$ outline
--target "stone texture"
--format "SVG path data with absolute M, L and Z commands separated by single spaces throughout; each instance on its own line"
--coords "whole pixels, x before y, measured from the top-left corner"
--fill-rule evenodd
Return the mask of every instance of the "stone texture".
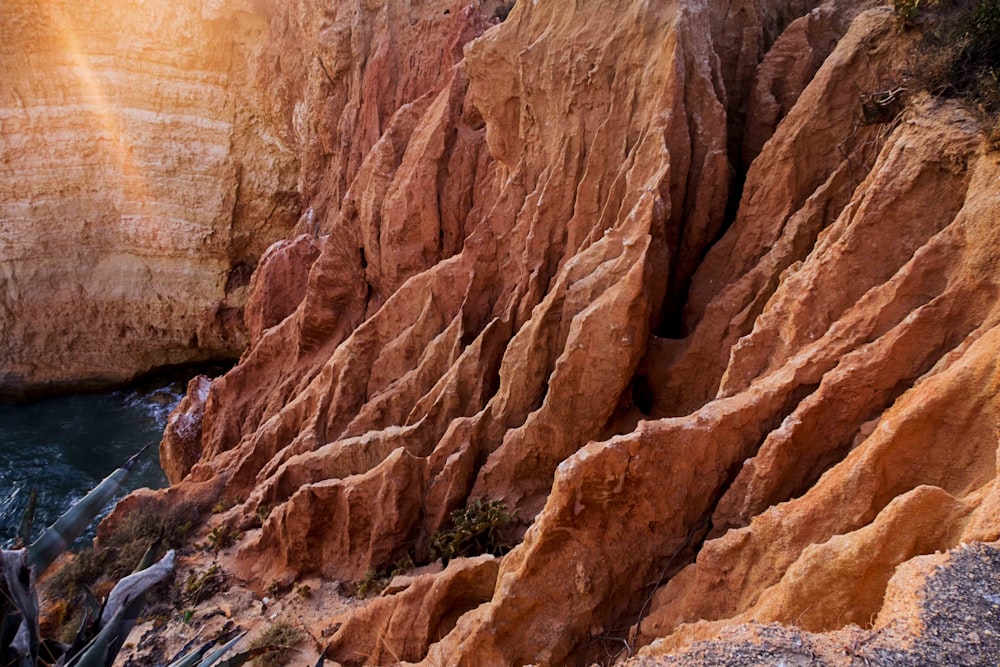
M 414 577 L 407 587 L 400 592 L 373 600 L 364 609 L 349 615 L 332 638 L 331 653 L 343 665 L 418 661 L 423 658 L 429 645 L 449 632 L 461 615 L 492 598 L 499 562 L 494 556 L 485 555 L 469 559 L 455 559 L 440 573 Z
M 497 3 L 373 3 L 322 10 L 308 3 L 269 10 L 284 39 L 261 48 L 286 62 L 274 86 L 292 86 L 302 104 L 273 109 L 298 128 L 304 213 L 293 239 L 272 248 L 251 284 L 251 344 L 234 370 L 211 383 L 201 422 L 200 459 L 172 490 L 135 494 L 129 505 L 188 501 L 205 506 L 211 492 L 238 504 L 200 529 L 243 526 L 247 532 L 218 560 L 254 590 L 313 576 L 349 581 L 408 556 L 426 563 L 432 535 L 472 499 L 504 500 L 518 515 L 507 536 L 518 545 L 501 559 L 459 563 L 343 614 L 330 659 L 351 663 L 576 665 L 642 652 L 653 662 L 735 625 L 782 623 L 821 633 L 894 615 L 893 576 L 927 554 L 1000 537 L 997 485 L 998 216 L 1000 169 L 973 116 L 958 103 L 913 94 L 900 117 L 865 125 L 860 95 L 896 82 L 916 32 L 899 30 L 890 9 L 859 2 L 637 2 L 517 3 L 503 22 L 491 18 Z M 761 624 L 736 631 L 736 640 L 787 637 L 781 628 Z M 732 178 L 735 167 L 750 159 L 742 189 Z M 863 642 L 865 630 L 847 630 L 845 640 Z
M 170 483 L 175 484 L 182 480 L 202 456 L 202 421 L 211 381 L 208 377 L 200 375 L 189 381 L 185 396 L 170 414 L 159 449 L 160 464 Z
M 279 125 L 259 114 L 260 93 L 247 63 L 256 64 L 255 48 L 272 33 L 265 17 L 243 3 L 212 3 L 191 0 L 165 5 L 133 1 L 113 3 L 14 0 L 4 4 L 0 33 L 0 134 L 0 393 L 13 395 L 121 382 L 157 367 L 238 356 L 247 340 L 241 314 L 251 270 L 266 246 L 289 231 L 298 216 L 297 159 Z
M 854 626 L 819 634 L 773 624 L 755 623 L 730 627 L 717 639 L 699 643 L 673 656 L 643 656 L 623 663 L 633 667 L 659 667 L 669 665 L 685 665 L 738 667 L 765 664 L 844 666 L 865 663 L 896 667 L 929 664 L 961 664 L 973 667 L 988 667 L 1000 660 L 1000 636 L 994 631 L 1000 618 L 1000 588 L 996 574 L 1000 561 L 1000 551 L 995 543 L 962 545 L 948 552 L 916 557 L 901 565 L 888 583 L 883 607 L 871 629 Z

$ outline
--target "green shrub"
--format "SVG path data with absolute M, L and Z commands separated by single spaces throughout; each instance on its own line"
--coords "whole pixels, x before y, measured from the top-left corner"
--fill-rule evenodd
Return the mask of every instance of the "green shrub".
M 923 89 L 933 94 L 966 100 L 987 113 L 994 114 L 1000 110 L 1000 87 L 996 84 L 1000 69 L 1000 0 L 942 0 L 920 4 L 918 0 L 896 0 L 898 14 L 905 17 L 908 10 L 899 10 L 898 5 L 912 6 L 911 23 L 919 26 L 922 36 L 916 47 L 908 74 L 909 83 L 916 89 Z
M 897 19 L 900 25 L 905 27 L 911 25 L 917 15 L 922 0 L 894 0 L 893 4 Z
M 510 544 L 505 540 L 504 531 L 514 523 L 515 515 L 502 501 L 484 501 L 481 497 L 469 502 L 468 507 L 451 512 L 452 527 L 438 532 L 431 539 L 430 549 L 432 558 L 440 557 L 446 564 L 451 558 L 473 556 L 485 554 L 501 555 L 510 549 Z
M 360 598 L 366 598 L 380 593 L 388 586 L 389 578 L 378 570 L 371 568 L 365 574 L 362 578 L 355 583 L 354 590 L 354 596 Z
M 238 498 L 222 498 L 218 499 L 211 509 L 212 514 L 217 514 L 224 513 L 231 509 L 237 505 L 242 501 Z
M 415 567 L 413 560 L 410 555 L 406 555 L 391 566 L 378 569 L 369 569 L 362 578 L 354 584 L 354 597 L 365 598 L 381 593 L 389 584 L 394 577 L 404 574 Z
M 207 537 L 211 549 L 216 553 L 233 545 L 240 536 L 240 534 L 238 530 L 228 525 L 221 525 L 212 529 L 209 533 Z

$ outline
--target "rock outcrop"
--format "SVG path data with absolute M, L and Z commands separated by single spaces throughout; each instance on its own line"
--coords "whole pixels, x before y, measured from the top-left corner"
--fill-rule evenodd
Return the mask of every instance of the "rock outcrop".
M 811 665 L 830 667 L 867 663 L 889 667 L 937 664 L 948 662 L 972 665 L 994 665 L 1000 658 L 1000 635 L 995 630 L 1000 618 L 1000 581 L 996 576 L 1000 563 L 1000 550 L 996 543 L 959 546 L 948 553 L 916 557 L 900 566 L 886 587 L 883 608 L 870 629 L 853 626 L 824 633 L 810 633 L 793 627 L 758 623 L 728 627 L 718 639 L 698 643 L 674 656 L 642 656 L 627 662 L 630 667 L 663 667 L 670 665 L 737 667 L 764 664 Z
M 299 215 L 297 142 L 284 114 L 269 113 L 278 102 L 261 84 L 276 78 L 261 49 L 272 29 L 265 14 L 246 4 L 187 0 L 166 4 L 126 1 L 114 3 L 14 0 L 5 3 L 0 20 L 0 135 L 0 394 L 19 395 L 121 382 L 158 367 L 238 356 L 247 342 L 242 313 L 252 268 L 269 244 L 287 234 Z
M 517 512 L 510 553 L 419 575 L 407 588 L 345 612 L 329 657 L 347 664 L 409 661 L 432 665 L 584 664 L 642 652 L 647 665 L 739 623 L 784 623 L 817 633 L 887 624 L 898 608 L 888 582 L 917 558 L 967 542 L 1000 539 L 997 486 L 998 233 L 1000 168 L 973 115 L 958 103 L 913 93 L 906 105 L 863 114 L 866 95 L 896 86 L 916 32 L 901 30 L 891 9 L 856 0 L 809 2 L 518 2 L 500 23 L 495 4 L 430 0 L 315 7 L 307 2 L 274 10 L 271 22 L 288 28 L 266 53 L 294 55 L 275 84 L 298 92 L 284 112 L 300 134 L 301 192 L 308 210 L 292 239 L 272 248 L 251 283 L 248 313 L 252 342 L 233 371 L 212 382 L 204 404 L 183 407 L 201 427 L 198 462 L 171 464 L 172 490 L 135 495 L 126 505 L 206 501 L 207 488 L 236 505 L 205 527 L 245 533 L 219 563 L 260 592 L 310 576 L 349 582 L 407 557 L 428 561 L 432 536 L 472 499 L 500 500 Z M 363 625 L 376 635 L 362 639 L 346 629 Z

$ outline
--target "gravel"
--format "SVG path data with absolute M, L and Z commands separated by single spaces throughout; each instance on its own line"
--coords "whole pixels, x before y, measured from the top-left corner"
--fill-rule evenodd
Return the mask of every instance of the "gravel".
M 699 666 L 754 667 L 758 666 L 791 667 L 819 666 L 840 667 L 1000 667 L 1000 549 L 995 545 L 974 543 L 958 547 L 926 580 L 918 622 L 899 625 L 922 628 L 918 636 L 897 631 L 892 622 L 878 630 L 851 627 L 831 633 L 815 634 L 776 624 L 749 624 L 730 628 L 714 641 L 699 642 L 677 655 L 658 657 L 639 657 L 629 662 L 630 667 Z

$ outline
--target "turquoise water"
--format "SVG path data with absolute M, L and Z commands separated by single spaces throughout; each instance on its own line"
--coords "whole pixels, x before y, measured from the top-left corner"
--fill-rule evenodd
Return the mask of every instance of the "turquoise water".
M 169 413 L 182 397 L 185 385 L 179 381 L 163 385 L 99 394 L 76 395 L 46 400 L 26 405 L 0 405 L 0 546 L 8 546 L 14 541 L 32 486 L 38 491 L 33 537 L 132 455 L 148 442 L 159 443 Z M 127 491 L 142 487 L 158 488 L 167 485 L 158 461 L 155 443 L 133 469 L 126 483 Z

